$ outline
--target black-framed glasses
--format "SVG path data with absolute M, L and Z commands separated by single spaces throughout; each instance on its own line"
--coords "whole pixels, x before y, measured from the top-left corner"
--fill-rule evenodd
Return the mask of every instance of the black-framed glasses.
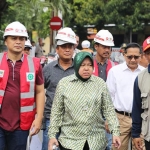
M 131 60 L 134 58 L 135 60 L 139 58 L 141 56 L 132 55 L 128 56 L 126 55 L 127 58 Z

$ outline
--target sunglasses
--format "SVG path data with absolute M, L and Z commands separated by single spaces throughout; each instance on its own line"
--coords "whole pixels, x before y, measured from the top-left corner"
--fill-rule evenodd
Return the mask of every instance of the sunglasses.
M 134 58 L 135 60 L 139 58 L 140 56 L 131 55 L 129 56 L 126 55 L 127 58 L 131 60 Z

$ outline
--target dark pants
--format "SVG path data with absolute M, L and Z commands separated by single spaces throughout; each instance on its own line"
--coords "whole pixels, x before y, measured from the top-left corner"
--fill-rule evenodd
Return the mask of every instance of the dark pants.
M 84 146 L 83 150 L 89 150 L 89 146 L 87 140 Z M 67 149 L 63 147 L 62 146 L 59 142 L 59 146 L 60 150 L 69 150 L 71 149 Z
M 146 150 L 150 150 L 150 142 L 149 142 L 145 140 L 145 146 Z
M 27 139 L 29 132 L 30 131 L 16 130 L 12 132 L 8 131 L 7 131 L 1 128 L 0 129 L 0 150 L 6 150 L 4 149 L 11 150 L 26 150 Z

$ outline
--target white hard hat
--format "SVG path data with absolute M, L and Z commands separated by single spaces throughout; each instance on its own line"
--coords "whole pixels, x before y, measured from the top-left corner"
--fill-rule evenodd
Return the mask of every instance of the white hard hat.
M 26 27 L 24 25 L 17 21 L 10 23 L 5 29 L 4 33 L 3 38 L 10 35 L 11 36 L 22 36 L 28 38 L 28 35 Z
M 82 48 L 89 48 L 90 46 L 90 42 L 88 40 L 84 40 L 81 44 Z
M 32 46 L 30 41 L 29 38 L 26 42 L 25 40 L 25 47 L 29 47 L 31 50 Z
M 57 43 L 55 44 L 60 45 L 67 44 L 69 42 L 61 40 L 57 40 Z
M 94 41 L 100 44 L 107 46 L 114 46 L 114 43 L 112 34 L 107 30 L 103 30 L 105 29 L 101 30 L 96 34 L 96 35 L 94 39 Z
M 71 28 L 67 27 L 64 28 L 59 30 L 57 34 L 55 39 L 57 40 L 61 40 L 66 42 L 67 43 L 77 44 L 76 40 L 76 36 L 74 32 Z

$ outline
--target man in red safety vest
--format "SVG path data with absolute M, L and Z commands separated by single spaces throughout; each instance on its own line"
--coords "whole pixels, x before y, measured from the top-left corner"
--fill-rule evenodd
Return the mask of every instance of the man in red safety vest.
M 9 24 L 6 28 L 4 34 L 4 42 L 8 49 L 8 51 L 4 53 L 0 53 L 0 148 L 1 150 L 5 149 L 10 150 L 26 150 L 26 146 L 28 134 L 33 135 L 37 134 L 40 130 L 43 115 L 44 105 L 44 84 L 41 65 L 40 64 L 40 59 L 38 58 L 31 57 L 23 53 L 25 42 L 28 38 L 28 34 L 26 29 L 24 25 L 17 21 Z M 35 116 L 36 113 L 36 118 Z
M 108 72 L 112 67 L 116 65 L 114 62 L 109 59 L 109 56 L 111 52 L 111 47 L 114 46 L 114 43 L 112 34 L 107 30 L 100 30 L 96 35 L 94 39 L 94 47 L 96 51 L 96 54 L 94 58 L 94 69 L 93 74 L 100 77 L 105 81 L 106 81 Z M 107 150 L 111 150 L 112 140 L 112 136 L 109 131 L 107 121 L 105 121 L 106 134 L 108 142 L 106 149 Z

